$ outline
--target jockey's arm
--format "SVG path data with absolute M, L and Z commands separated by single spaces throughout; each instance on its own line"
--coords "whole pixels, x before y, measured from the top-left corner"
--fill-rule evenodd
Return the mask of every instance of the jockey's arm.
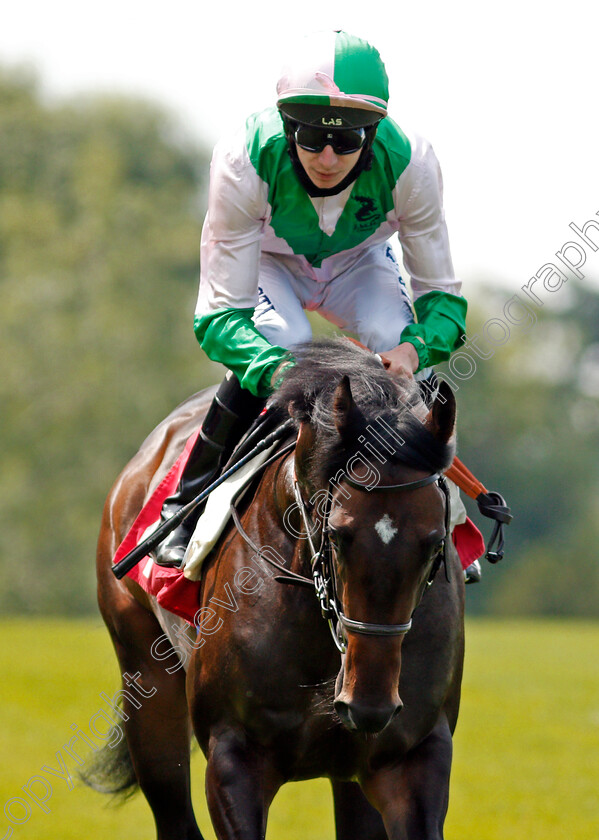
M 392 369 L 399 373 L 401 367 L 412 365 L 412 373 L 445 360 L 462 344 L 465 334 L 466 300 L 460 295 L 461 285 L 454 273 L 443 209 L 442 180 L 439 164 L 430 144 L 421 138 L 416 138 L 413 144 L 410 164 L 400 178 L 394 196 L 399 225 L 399 235 L 405 267 L 410 274 L 417 322 L 403 329 L 397 347 L 384 354 L 391 362 Z
M 258 299 L 258 277 L 261 241 L 267 208 L 267 189 L 251 165 L 242 139 L 238 136 L 217 144 L 212 160 L 207 217 L 202 230 L 200 287 L 194 323 L 196 337 L 211 360 L 222 363 L 236 374 L 242 386 L 257 396 L 267 396 L 271 390 L 270 381 L 276 369 L 289 354 L 284 348 L 272 344 L 255 328 L 252 318 Z

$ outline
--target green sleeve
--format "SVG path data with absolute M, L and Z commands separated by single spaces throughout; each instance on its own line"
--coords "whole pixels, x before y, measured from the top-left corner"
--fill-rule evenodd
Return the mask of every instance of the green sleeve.
M 279 346 L 270 344 L 258 330 L 252 320 L 253 308 L 219 310 L 204 316 L 196 316 L 194 322 L 194 331 L 201 346 L 211 360 L 222 363 L 236 374 L 241 385 L 256 396 L 265 397 L 269 395 L 272 389 L 270 383 L 271 378 L 281 362 L 291 358 L 289 351 Z
M 417 322 L 404 328 L 399 341 L 411 343 L 416 349 L 419 359 L 419 370 L 447 360 L 453 351 L 460 347 L 465 337 L 467 302 L 463 297 L 440 291 L 432 291 L 418 298 L 414 303 Z

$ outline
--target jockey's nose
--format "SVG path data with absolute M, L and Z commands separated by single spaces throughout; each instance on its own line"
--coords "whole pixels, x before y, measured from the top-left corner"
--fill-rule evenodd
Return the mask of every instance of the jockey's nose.
M 337 156 L 334 151 L 332 145 L 326 145 L 322 151 L 319 155 L 319 159 L 322 164 L 328 166 L 333 166 L 337 161 Z
M 401 699 L 397 705 L 388 705 L 372 707 L 355 702 L 347 703 L 338 699 L 334 704 L 335 711 L 347 729 L 368 733 L 379 733 L 386 727 L 395 716 L 401 712 L 403 705 Z

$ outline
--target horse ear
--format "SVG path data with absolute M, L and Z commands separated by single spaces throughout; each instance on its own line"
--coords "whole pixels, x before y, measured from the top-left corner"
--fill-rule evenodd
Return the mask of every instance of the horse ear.
M 316 439 L 316 435 L 314 427 L 308 422 L 302 421 L 299 429 L 295 453 L 295 463 L 296 475 L 302 484 L 307 483 L 307 474 L 306 470 L 307 456 L 313 449 Z
M 344 375 L 337 386 L 333 399 L 333 413 L 335 426 L 340 436 L 343 441 L 354 438 L 361 418 L 361 414 L 354 401 L 351 390 L 349 377 Z
M 447 443 L 454 434 L 456 421 L 456 401 L 452 390 L 445 380 L 441 380 L 438 392 L 436 396 L 431 410 L 428 415 L 425 424 L 428 429 L 435 437 L 443 443 Z
M 296 450 L 299 450 L 303 452 L 307 452 L 313 447 L 315 440 L 315 431 L 312 425 L 309 422 L 303 421 L 300 424 L 296 446 Z

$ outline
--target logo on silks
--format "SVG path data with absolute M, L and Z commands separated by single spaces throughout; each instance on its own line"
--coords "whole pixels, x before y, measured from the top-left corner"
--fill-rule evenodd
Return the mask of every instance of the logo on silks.
M 396 265 L 398 265 L 398 261 L 397 260 L 394 252 L 391 246 L 388 245 L 386 249 L 386 254 L 385 252 L 386 257 L 390 260 Z M 400 282 L 402 282 L 403 283 L 402 279 L 400 277 Z
M 358 226 L 361 230 L 373 227 L 379 223 L 381 217 L 374 199 L 370 197 L 357 195 L 352 197 L 361 205 L 355 213 L 355 217 L 358 222 Z

